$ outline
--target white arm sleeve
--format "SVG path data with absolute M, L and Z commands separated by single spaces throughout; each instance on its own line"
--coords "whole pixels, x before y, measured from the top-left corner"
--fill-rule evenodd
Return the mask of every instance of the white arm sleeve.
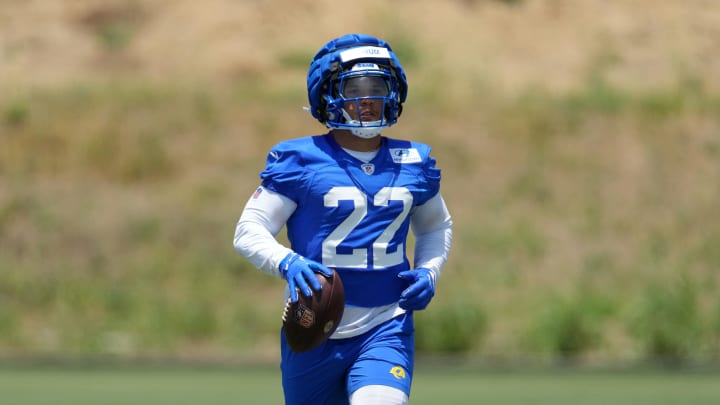
M 452 219 L 440 192 L 423 205 L 416 207 L 411 217 L 411 228 L 415 237 L 414 268 L 421 267 L 431 269 L 438 278 L 442 268 L 448 257 L 452 240 Z
M 292 252 L 292 250 L 280 244 L 275 238 L 296 208 L 296 204 L 291 200 L 281 194 L 262 188 L 260 193 L 252 196 L 247 203 L 237 224 L 234 236 L 234 247 L 238 253 L 245 257 L 254 265 L 265 273 L 280 277 L 279 264 L 286 255 Z

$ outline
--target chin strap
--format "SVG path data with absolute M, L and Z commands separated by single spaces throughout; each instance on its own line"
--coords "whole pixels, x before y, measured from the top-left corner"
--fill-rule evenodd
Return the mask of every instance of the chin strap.
M 368 139 L 378 136 L 382 133 L 382 127 L 372 127 L 368 128 L 364 127 L 362 128 L 350 128 L 350 132 L 354 135 L 361 138 Z
M 343 109 L 342 112 L 345 119 L 348 124 L 357 125 L 357 127 L 341 128 L 344 129 L 348 129 L 354 135 L 361 138 L 368 139 L 373 138 L 381 134 L 384 127 L 380 125 L 384 124 L 384 120 L 373 121 L 365 123 L 357 120 L 353 120 L 347 112 L 347 111 Z M 363 124 L 369 124 L 372 126 L 363 126 Z
M 384 128 L 382 125 L 385 120 L 372 121 L 366 123 L 374 126 L 365 127 L 361 121 L 351 119 L 350 115 L 343 109 L 342 111 L 347 123 L 359 126 L 355 127 L 343 127 L 328 125 L 328 127 L 338 129 L 348 129 L 352 134 L 361 138 L 368 139 L 373 138 L 381 134 Z M 303 105 L 302 109 L 310 113 L 310 108 Z

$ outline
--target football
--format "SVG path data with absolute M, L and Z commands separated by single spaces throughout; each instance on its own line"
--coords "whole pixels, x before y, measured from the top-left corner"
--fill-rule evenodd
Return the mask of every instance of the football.
M 308 351 L 322 344 L 336 329 L 342 317 L 344 310 L 344 290 L 342 282 L 337 272 L 333 269 L 333 274 L 330 278 L 316 272 L 315 274 L 322 286 L 321 291 L 313 291 L 312 297 L 307 297 L 298 292 L 299 299 L 297 303 L 292 303 L 288 297 L 282 317 L 285 337 L 291 349 L 298 353 Z

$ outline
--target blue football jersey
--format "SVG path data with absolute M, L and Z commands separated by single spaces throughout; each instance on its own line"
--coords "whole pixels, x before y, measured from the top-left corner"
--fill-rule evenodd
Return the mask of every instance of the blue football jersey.
M 398 272 L 411 268 L 406 253 L 406 241 L 409 229 L 410 215 L 414 207 L 423 204 L 438 193 L 440 184 L 440 169 L 435 167 L 435 159 L 430 156 L 430 146 L 420 143 L 383 137 L 381 149 L 372 161 L 365 163 L 353 157 L 342 149 L 329 134 L 283 141 L 272 148 L 268 155 L 265 170 L 261 172 L 262 185 L 293 200 L 298 206 L 287 222 L 287 232 L 291 247 L 295 252 L 337 270 L 345 286 L 346 304 L 367 307 L 383 305 L 397 301 L 401 292 L 407 287 L 407 282 L 397 277 Z

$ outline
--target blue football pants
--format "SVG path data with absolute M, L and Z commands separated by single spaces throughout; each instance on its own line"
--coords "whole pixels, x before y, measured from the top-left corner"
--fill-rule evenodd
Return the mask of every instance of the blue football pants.
M 349 395 L 361 387 L 368 385 L 384 385 L 399 389 L 409 396 L 412 379 L 414 360 L 414 331 L 412 314 L 404 314 L 382 324 L 362 335 L 346 339 L 329 339 L 319 347 L 303 353 L 292 352 L 281 332 L 281 366 L 283 387 L 286 405 L 349 405 Z

